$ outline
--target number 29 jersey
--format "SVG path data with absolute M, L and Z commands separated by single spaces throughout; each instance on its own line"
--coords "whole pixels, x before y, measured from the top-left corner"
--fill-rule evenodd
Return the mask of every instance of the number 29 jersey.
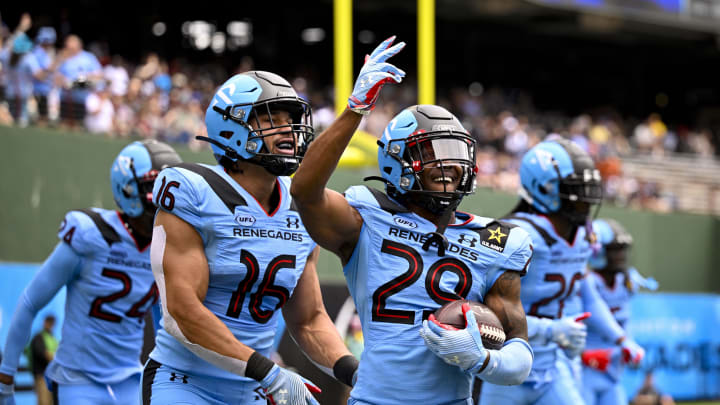
M 463 298 L 480 302 L 503 272 L 507 270 L 525 273 L 532 251 L 529 235 L 519 227 L 458 212 L 456 223 L 449 226 L 445 233 L 449 243 L 445 256 L 439 257 L 435 246 L 426 251 L 422 247 L 427 234 L 436 230 L 435 225 L 415 214 L 377 190 L 362 186 L 348 188 L 345 196 L 351 206 L 357 209 L 364 221 L 359 240 L 351 257 L 343 270 L 361 321 L 365 345 L 359 369 L 358 379 L 351 393 L 352 399 L 360 403 L 385 404 L 405 404 L 409 403 L 440 404 L 466 403 L 470 400 L 472 379 L 458 367 L 448 365 L 426 347 L 419 333 L 424 318 L 447 302 Z
M 268 214 L 257 201 L 224 171 L 222 167 L 186 163 L 164 170 L 158 175 L 153 192 L 159 209 L 175 215 L 194 227 L 202 239 L 209 269 L 209 284 L 203 304 L 226 325 L 237 339 L 265 356 L 269 356 L 277 327 L 278 310 L 290 297 L 305 267 L 307 258 L 316 245 L 308 235 L 297 212 L 293 209 L 289 191 L 290 177 L 278 177 L 277 184 L 280 194 L 280 202 L 274 212 Z M 149 357 L 162 364 L 191 374 L 246 381 L 250 380 L 219 368 L 196 356 L 163 328 L 158 331 L 155 348 Z M 158 285 L 162 294 L 164 287 L 158 279 Z

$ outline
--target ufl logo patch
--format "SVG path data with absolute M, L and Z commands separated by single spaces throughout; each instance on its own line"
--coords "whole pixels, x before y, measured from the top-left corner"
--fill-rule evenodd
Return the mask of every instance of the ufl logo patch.
M 417 228 L 418 225 L 414 222 L 400 217 L 394 217 L 393 219 L 396 224 L 403 227 L 412 229 Z
M 239 225 L 249 227 L 253 226 L 256 221 L 255 217 L 251 215 L 243 214 L 237 214 L 234 219 Z

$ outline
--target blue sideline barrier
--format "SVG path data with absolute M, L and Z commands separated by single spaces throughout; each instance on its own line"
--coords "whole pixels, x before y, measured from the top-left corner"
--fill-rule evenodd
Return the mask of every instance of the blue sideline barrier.
M 18 301 L 24 289 L 30 282 L 41 264 L 15 263 L 0 263 L 0 347 L 4 348 L 11 320 Z M 56 323 L 54 331 L 55 336 L 60 339 L 62 326 L 64 318 L 65 288 L 63 287 L 47 306 L 39 311 L 33 322 L 31 338 L 41 330 L 43 321 L 46 316 L 51 314 L 56 317 Z M 36 404 L 35 394 L 31 391 L 19 391 L 16 396 L 16 405 Z M 16 374 L 16 387 L 32 387 L 33 383 L 32 377 L 28 371 Z M 27 360 L 23 354 L 20 363 L 21 367 L 27 367 Z
M 659 390 L 671 395 L 677 400 L 688 400 L 720 398 L 720 295 L 656 293 L 658 294 L 640 294 L 634 298 L 631 304 L 632 312 L 629 328 L 630 333 L 646 350 L 646 357 L 637 369 L 626 369 L 622 382 L 632 398 L 641 385 L 646 373 L 652 371 Z

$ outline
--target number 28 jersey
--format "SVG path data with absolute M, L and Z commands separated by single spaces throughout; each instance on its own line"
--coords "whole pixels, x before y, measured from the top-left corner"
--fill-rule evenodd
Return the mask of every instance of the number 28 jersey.
M 586 264 L 592 252 L 584 227 L 579 227 L 571 244 L 558 234 L 546 216 L 519 212 L 505 219 L 525 229 L 532 236 L 534 252 L 528 276 L 522 279 L 521 298 L 529 323 L 534 322 L 537 318 L 558 319 L 564 316 L 575 315 L 582 311 L 582 304 L 579 296 L 580 286 L 586 271 Z M 530 343 L 534 353 L 533 367 L 527 381 L 540 382 L 551 380 L 555 369 L 558 346 L 555 342 L 546 342 L 545 336 L 536 338 L 530 337 Z
M 463 298 L 480 302 L 503 272 L 509 270 L 525 273 L 532 251 L 529 235 L 519 227 L 458 212 L 456 223 L 449 226 L 444 234 L 450 243 L 443 257 L 438 256 L 435 246 L 426 251 L 422 247 L 428 233 L 436 230 L 435 225 L 408 210 L 379 191 L 363 186 L 354 186 L 344 193 L 349 203 L 358 210 L 364 222 L 358 242 L 350 259 L 343 270 L 361 320 L 365 345 L 360 364 L 358 379 L 351 393 L 353 399 L 362 403 L 385 404 L 405 404 L 409 403 L 438 404 L 466 403 L 471 395 L 471 378 L 458 367 L 448 365 L 426 347 L 419 333 L 424 318 L 447 302 Z
M 316 246 L 307 233 L 296 210 L 293 209 L 289 191 L 290 177 L 278 177 L 277 184 L 280 194 L 280 203 L 275 211 L 268 214 L 256 200 L 225 172 L 221 166 L 209 166 L 185 163 L 162 171 L 156 180 L 153 192 L 159 209 L 175 215 L 194 227 L 202 239 L 209 268 L 209 284 L 203 304 L 226 325 L 237 339 L 265 356 L 269 356 L 277 326 L 277 311 L 290 297 L 305 267 L 307 258 Z M 194 354 L 162 328 L 156 337 L 156 347 L 150 355 L 155 361 L 190 374 L 210 376 L 244 381 L 250 380 L 214 366 Z M 161 293 L 165 287 L 158 282 Z

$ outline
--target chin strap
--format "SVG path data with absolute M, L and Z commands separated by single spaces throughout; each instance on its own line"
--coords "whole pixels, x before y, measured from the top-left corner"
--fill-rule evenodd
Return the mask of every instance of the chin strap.
M 449 242 L 445 236 L 444 233 L 448 226 L 452 215 L 455 211 L 460 202 L 461 201 L 455 201 L 450 204 L 443 212 L 439 220 L 436 231 L 425 234 L 428 238 L 423 245 L 422 248 L 427 251 L 429 250 L 431 246 L 437 246 L 438 252 L 438 256 L 443 257 L 445 254 L 445 250 L 449 247 Z

